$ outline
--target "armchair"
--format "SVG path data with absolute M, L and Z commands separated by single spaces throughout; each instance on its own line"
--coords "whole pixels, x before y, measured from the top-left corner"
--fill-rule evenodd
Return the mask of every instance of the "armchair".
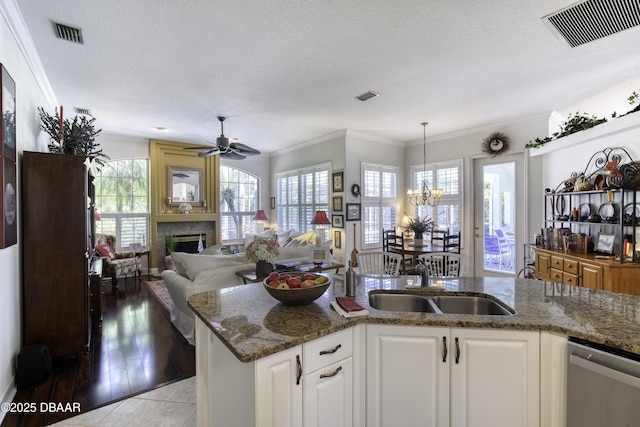
M 140 280 L 141 276 L 141 259 L 132 252 L 116 252 L 112 249 L 116 247 L 116 236 L 108 234 L 96 234 L 96 250 L 103 261 L 103 277 L 110 277 L 112 282 L 112 290 L 117 290 L 118 278 L 125 276 L 125 284 L 129 275 L 132 274 Z

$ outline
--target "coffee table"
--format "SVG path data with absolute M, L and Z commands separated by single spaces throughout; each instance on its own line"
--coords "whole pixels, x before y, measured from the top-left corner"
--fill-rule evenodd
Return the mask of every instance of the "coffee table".
M 283 274 L 295 272 L 317 272 L 333 270 L 337 273 L 339 272 L 339 269 L 344 267 L 344 264 L 336 263 L 333 262 L 329 263 L 324 263 L 317 268 L 313 263 L 304 263 L 300 265 L 295 267 L 295 270 L 289 271 L 279 271 Z M 234 273 L 243 279 L 244 284 L 252 283 L 256 283 L 261 281 L 268 276 L 257 276 L 254 270 L 244 270 Z

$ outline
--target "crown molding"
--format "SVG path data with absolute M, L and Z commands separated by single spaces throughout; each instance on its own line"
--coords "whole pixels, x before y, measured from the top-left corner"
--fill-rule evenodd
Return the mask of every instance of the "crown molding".
M 44 96 L 51 107 L 58 105 L 57 99 L 51 86 L 26 24 L 15 0 L 0 0 L 0 11 L 22 54 L 25 60 Z

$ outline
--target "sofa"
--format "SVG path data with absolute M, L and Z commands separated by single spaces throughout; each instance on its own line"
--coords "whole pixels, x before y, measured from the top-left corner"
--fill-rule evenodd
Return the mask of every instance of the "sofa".
M 193 254 L 174 252 L 171 256 L 176 270 L 164 270 L 161 274 L 172 301 L 171 314 L 171 322 L 182 334 L 190 344 L 195 345 L 195 315 L 187 304 L 187 299 L 195 294 L 244 284 L 242 278 L 236 275 L 238 271 L 255 269 L 255 263 L 248 260 L 244 252 L 228 255 L 217 254 L 214 250 L 207 248 L 202 254 Z M 311 246 L 307 244 L 293 247 L 280 247 L 279 261 L 295 261 L 306 262 L 310 261 Z

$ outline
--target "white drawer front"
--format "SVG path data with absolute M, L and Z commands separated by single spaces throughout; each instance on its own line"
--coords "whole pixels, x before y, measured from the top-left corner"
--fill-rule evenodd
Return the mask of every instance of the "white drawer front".
M 345 330 L 328 335 L 303 345 L 303 373 L 304 375 L 336 362 L 352 355 L 353 338 L 352 327 Z

